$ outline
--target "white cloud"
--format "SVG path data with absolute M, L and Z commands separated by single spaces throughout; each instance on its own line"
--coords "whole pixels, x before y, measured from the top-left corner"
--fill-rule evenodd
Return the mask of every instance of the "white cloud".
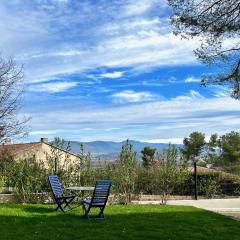
M 155 7 L 157 4 L 161 4 L 161 7 L 164 8 L 167 6 L 166 2 L 165 0 L 161 0 L 161 2 L 160 2 L 156 0 L 144 0 L 138 1 L 132 0 L 134 1 L 130 1 L 125 7 L 125 10 L 124 15 L 129 16 L 134 16 L 138 15 L 143 14 Z
M 228 97 L 218 98 L 207 99 L 207 98 L 175 99 L 141 103 L 135 103 L 130 105 L 110 107 L 95 107 L 83 108 L 80 106 L 75 108 L 65 106 L 63 110 L 57 110 L 52 108 L 43 110 L 45 112 L 37 111 L 28 112 L 32 117 L 32 125 L 34 129 L 49 131 L 52 129 L 66 129 L 59 136 L 68 139 L 72 139 L 84 141 L 99 140 L 107 140 L 120 141 L 128 138 L 132 139 L 151 140 L 156 141 L 156 139 L 181 139 L 187 136 L 194 131 L 199 131 L 203 132 L 208 136 L 214 133 L 222 134 L 234 130 L 239 132 L 240 103 Z M 83 128 L 93 128 L 91 132 L 85 131 L 83 136 L 81 130 L 75 130 Z M 116 128 L 113 135 L 111 131 L 105 131 L 111 128 Z
M 194 90 L 190 90 L 188 94 L 180 96 L 174 97 L 175 100 L 185 100 L 198 99 L 196 98 L 200 99 L 204 98 L 200 93 Z
M 106 131 L 110 131 L 121 130 L 121 128 L 115 127 L 111 128 L 108 128 L 104 130 Z
M 217 97 L 225 97 L 229 96 L 229 91 L 219 91 L 215 93 L 214 96 Z
M 0 9 L 1 20 L 0 27 L 0 45 L 4 46 L 3 54 L 16 57 L 19 62 L 25 64 L 26 81 L 31 82 L 40 82 L 44 79 L 51 80 L 61 75 L 65 75 L 83 72 L 90 69 L 94 69 L 104 67 L 129 67 L 141 72 L 143 69 L 161 66 L 192 64 L 196 63 L 192 50 L 198 45 L 198 41 L 192 41 L 182 40 L 172 34 L 167 17 L 159 17 L 159 11 L 163 11 L 166 7 L 166 1 L 158 0 L 131 1 L 127 0 L 110 2 L 104 1 L 99 4 L 93 4 L 87 1 L 78 1 L 74 6 L 66 1 L 44 1 L 44 4 L 37 4 L 34 8 L 30 1 L 25 4 L 21 4 L 17 2 L 0 2 Z M 60 2 L 66 2 L 63 4 L 57 4 Z
M 129 20 L 124 20 L 120 22 L 114 23 L 111 22 L 101 27 L 100 31 L 104 31 L 108 32 L 113 35 L 117 35 L 121 32 L 124 33 L 134 30 L 138 29 L 142 31 L 143 30 L 144 30 L 148 31 L 150 26 L 152 30 L 156 30 L 163 29 L 163 26 L 160 25 L 161 22 L 159 18 L 156 17 L 151 19 L 146 19 L 139 17 L 141 18 L 136 18 Z
M 92 128 L 86 127 L 88 128 L 83 128 L 80 130 L 86 131 L 90 131 L 94 129 Z
M 131 2 L 133 3 L 126 6 L 126 10 L 125 14 L 128 15 L 138 15 L 142 14 L 151 8 L 152 4 L 151 5 L 152 1 L 140 0 L 142 1 L 137 1 Z
M 103 54 L 107 52 L 107 57 L 105 63 L 106 66 L 113 67 L 121 66 L 122 67 L 131 67 L 140 70 L 155 67 L 193 64 L 197 63 L 194 56 L 191 51 L 196 47 L 196 41 L 191 43 L 187 41 L 182 40 L 171 33 L 163 34 L 153 33 L 149 32 L 149 33 L 142 35 L 144 36 L 133 35 L 129 35 L 121 37 L 117 37 L 110 39 L 104 44 L 107 47 L 102 48 Z
M 18 62 L 24 63 L 26 80 L 29 84 L 29 90 L 37 92 L 46 92 L 53 93 L 66 91 L 78 85 L 83 87 L 83 82 L 67 81 L 69 75 L 83 73 L 89 79 L 88 72 L 95 72 L 92 77 L 92 81 L 84 82 L 90 89 L 92 83 L 98 83 L 102 81 L 101 77 L 114 78 L 128 77 L 127 72 L 136 73 L 148 71 L 153 68 L 167 66 L 193 65 L 197 63 L 192 51 L 200 43 L 196 40 L 182 40 L 172 34 L 168 18 L 163 13 L 166 8 L 166 0 L 145 0 L 141 1 L 129 0 L 110 1 L 104 0 L 95 5 L 92 1 L 77 1 L 72 5 L 72 1 L 61 0 L 41 1 L 34 1 L 26 0 L 23 5 L 21 1 L 0 1 L 0 13 L 1 17 L 0 28 L 0 44 L 3 54 L 9 56 L 15 56 Z M 78 98 L 74 96 L 68 96 L 69 101 L 63 102 L 62 99 L 52 98 L 53 103 L 49 101 L 35 102 L 45 106 L 41 109 L 34 106 L 27 113 L 32 116 L 33 136 L 56 129 L 64 129 L 60 134 L 64 137 L 82 140 L 104 139 L 113 140 L 123 140 L 127 138 L 142 139 L 174 139 L 186 136 L 192 131 L 197 130 L 210 133 L 215 131 L 219 133 L 239 129 L 239 103 L 226 97 L 225 92 L 221 90 L 212 92 L 218 98 L 208 99 L 203 97 L 199 92 L 192 90 L 187 93 L 169 100 L 158 100 L 161 98 L 147 91 L 121 90 L 126 88 L 121 88 L 120 92 L 113 94 L 112 98 L 115 102 L 128 103 L 126 107 L 122 105 L 111 107 L 107 104 L 100 102 L 95 106 L 88 102 L 77 101 L 87 96 L 79 94 Z M 108 73 L 107 67 L 119 68 L 124 67 L 128 69 L 125 73 L 115 70 Z M 101 91 L 117 91 L 110 85 L 110 89 L 101 87 Z M 194 82 L 200 79 L 189 77 L 184 82 Z M 99 69 L 105 69 L 106 73 L 99 76 Z M 161 86 L 162 82 L 151 82 L 157 86 Z M 113 134 L 105 129 L 115 129 Z M 81 130 L 86 129 L 83 136 Z M 42 98 L 46 97 L 47 94 L 42 94 Z
M 108 73 L 104 73 L 100 75 L 101 77 L 113 79 L 122 77 L 124 73 L 119 71 L 115 71 L 117 72 Z
M 33 131 L 29 132 L 29 135 L 33 136 L 37 135 L 36 136 L 40 135 L 44 136 L 45 135 L 51 135 L 60 134 L 60 133 L 64 131 L 62 130 L 48 130 L 50 131 L 46 130 L 43 130 L 39 131 Z
M 198 78 L 196 78 L 192 76 L 193 77 L 189 77 L 184 80 L 185 83 L 200 82 L 202 80 Z
M 194 90 L 190 90 L 190 95 L 193 97 L 203 98 L 203 96 L 198 92 Z
M 33 85 L 29 87 L 29 90 L 35 92 L 46 92 L 53 93 L 64 92 L 71 88 L 72 88 L 78 85 L 78 83 L 76 82 L 51 82 L 49 83 L 45 83 Z
M 113 94 L 112 97 L 113 97 L 115 102 L 120 103 L 127 103 L 127 102 L 131 103 L 135 103 L 142 102 L 151 101 L 155 99 L 157 97 L 149 92 L 135 92 L 131 90 L 126 90 L 121 92 Z
M 213 97 L 214 96 L 219 98 L 226 97 L 230 96 L 230 91 L 226 86 L 214 85 L 210 87 L 210 89 L 213 93 Z

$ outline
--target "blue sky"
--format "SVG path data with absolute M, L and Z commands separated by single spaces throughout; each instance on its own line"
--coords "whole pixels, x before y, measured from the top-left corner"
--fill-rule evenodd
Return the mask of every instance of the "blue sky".
M 97 140 L 107 140 L 120 141 L 128 138 L 142 141 L 179 143 L 193 131 L 203 131 L 208 138 L 213 133 L 223 134 L 232 130 L 239 131 L 240 103 L 230 98 L 227 88 L 216 86 L 205 88 L 200 87 L 200 78 L 202 74 L 217 72 L 217 68 L 209 68 L 200 64 L 195 58 L 193 51 L 199 44 L 198 40 L 183 40 L 173 35 L 169 19 L 170 12 L 165 0 L 144 0 L 140 1 L 128 0 L 109 1 L 105 0 L 94 1 L 86 0 L 77 1 L 65 0 L 14 0 L 10 1 L 4 0 L 0 2 L 0 48 L 3 55 L 14 57 L 19 64 L 24 64 L 26 92 L 21 115 L 30 116 L 29 129 L 29 136 L 23 141 L 35 141 L 42 137 L 52 138 L 58 136 L 68 140 L 88 141 Z

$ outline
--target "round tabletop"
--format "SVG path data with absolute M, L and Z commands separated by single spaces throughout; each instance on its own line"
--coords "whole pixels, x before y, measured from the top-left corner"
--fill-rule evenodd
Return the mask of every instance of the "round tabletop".
M 94 189 L 94 187 L 88 186 L 74 186 L 66 188 L 69 190 L 76 191 L 93 191 Z

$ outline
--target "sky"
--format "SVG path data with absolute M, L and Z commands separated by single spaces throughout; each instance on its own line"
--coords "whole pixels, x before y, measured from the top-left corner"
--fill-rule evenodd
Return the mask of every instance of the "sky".
M 51 139 L 57 136 L 67 140 L 84 141 L 104 140 L 111 141 L 120 141 L 129 139 L 152 142 L 179 143 L 193 131 L 201 131 L 208 137 L 213 133 L 223 134 L 233 130 L 239 132 L 240 102 L 230 98 L 228 88 L 221 86 L 211 86 L 204 88 L 199 85 L 202 74 L 217 72 L 217 68 L 204 66 L 196 59 L 193 52 L 200 44 L 197 39 L 184 40 L 177 36 L 173 35 L 169 18 L 171 11 L 168 7 L 165 0 L 78 0 L 1 0 L 0 5 L 0 49 L 2 56 L 14 58 L 18 64 L 24 64 L 25 82 L 25 93 L 23 105 L 19 115 L 30 117 L 28 137 L 21 141 L 38 141 L 40 137 L 47 137 Z

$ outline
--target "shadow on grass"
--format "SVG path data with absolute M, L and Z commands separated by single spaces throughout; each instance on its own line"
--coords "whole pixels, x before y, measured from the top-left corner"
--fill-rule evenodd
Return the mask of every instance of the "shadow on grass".
M 23 211 L 31 213 L 38 213 L 42 214 L 51 213 L 55 211 L 56 207 L 57 206 L 51 206 L 47 208 L 47 207 L 36 206 L 32 205 L 28 206 L 29 205 L 23 205 L 22 208 Z
M 59 209 L 56 211 L 57 206 L 56 205 L 52 205 L 47 208 L 45 207 L 43 207 L 31 205 L 32 206 L 23 206 L 22 209 L 26 212 L 33 213 L 33 214 L 37 213 L 41 214 L 54 213 L 54 212 L 57 213 L 63 213 L 64 215 L 64 213 L 68 214 L 66 213 L 71 213 L 73 211 L 77 211 L 76 209 L 81 209 L 79 210 L 78 211 L 82 211 L 82 206 L 80 205 L 71 205 L 72 209 L 66 208 L 66 212 L 61 212 L 61 210 Z
M 173 239 L 185 239 L 220 239 L 224 240 L 229 239 L 240 239 L 240 223 L 220 215 L 192 208 L 174 208 L 157 206 L 144 208 L 144 206 L 139 207 L 131 206 L 126 207 L 114 206 L 107 208 L 106 215 L 106 220 L 101 220 L 89 221 L 82 219 L 82 212 L 78 210 L 66 214 L 53 212 L 54 207 L 36 206 L 19 206 L 19 212 L 14 216 L 8 216 L 0 212 L 0 239 L 52 239 L 82 239 L 86 240 L 91 239 L 111 240 L 126 239 Z M 37 213 L 37 215 L 29 215 L 29 212 Z M 25 211 L 28 211 L 28 216 L 24 216 Z

